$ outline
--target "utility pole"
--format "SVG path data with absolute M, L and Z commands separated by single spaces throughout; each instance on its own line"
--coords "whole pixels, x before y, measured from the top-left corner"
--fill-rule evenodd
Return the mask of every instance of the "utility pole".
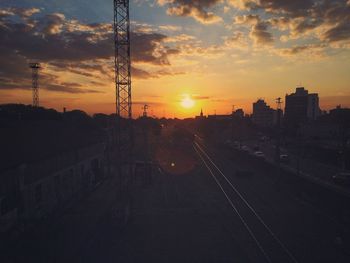
M 234 115 L 235 109 L 235 105 L 233 105 L 232 108 L 232 114 L 231 119 L 232 117 L 231 128 L 231 143 L 233 143 L 234 137 L 234 122 L 235 122 L 234 118 L 235 120 Z
M 277 131 L 276 146 L 275 159 L 277 162 L 279 167 L 280 165 L 280 146 L 281 128 L 281 122 L 282 104 L 282 100 L 280 97 L 276 99 L 277 109 Z
M 34 63 L 29 63 L 29 66 L 32 70 L 32 96 L 33 104 L 32 102 L 33 107 L 39 107 L 39 70 L 41 67 L 40 63 L 36 63 L 36 62 Z
M 278 175 L 277 184 L 278 186 L 281 179 L 281 154 L 280 150 L 281 130 L 281 122 L 282 104 L 282 100 L 280 97 L 276 99 L 277 109 L 277 130 L 276 143 L 275 162 L 277 162 L 278 168 Z
M 147 116 L 147 110 L 149 107 L 150 106 L 146 104 L 142 107 L 143 111 L 143 117 L 146 118 Z
M 114 0 L 114 34 L 115 56 L 115 74 L 116 96 L 117 133 L 117 142 L 118 162 L 117 166 L 120 182 L 120 188 L 121 198 L 124 199 L 125 205 L 125 211 L 124 218 L 126 222 L 129 217 L 131 197 L 130 188 L 132 180 L 133 165 L 132 161 L 133 143 L 132 112 L 131 81 L 131 67 L 130 44 L 130 29 L 129 6 L 129 0 Z

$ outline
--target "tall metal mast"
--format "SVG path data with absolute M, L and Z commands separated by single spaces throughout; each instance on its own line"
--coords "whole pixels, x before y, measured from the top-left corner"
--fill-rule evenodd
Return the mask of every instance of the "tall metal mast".
M 130 46 L 130 31 L 129 8 L 129 0 L 114 0 L 114 31 L 115 53 L 115 71 L 116 93 L 116 113 L 118 117 L 130 119 L 132 118 L 132 111 L 131 88 L 131 69 Z
M 32 87 L 33 105 L 35 107 L 39 107 L 39 69 L 41 68 L 40 63 L 29 63 L 29 66 L 32 70 Z
M 132 117 L 131 77 L 130 37 L 129 3 L 129 0 L 114 0 L 114 34 L 115 56 L 115 74 L 116 96 L 117 133 L 117 150 L 118 154 L 117 161 L 117 167 L 119 176 L 119 180 L 121 205 L 120 209 L 126 223 L 130 215 L 131 207 L 131 188 L 133 169 L 133 140 Z

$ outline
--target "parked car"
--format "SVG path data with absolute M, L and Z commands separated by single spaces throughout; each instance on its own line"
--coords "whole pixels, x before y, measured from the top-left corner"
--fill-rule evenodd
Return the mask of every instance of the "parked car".
M 338 184 L 349 185 L 350 185 L 350 172 L 342 172 L 338 173 L 332 176 L 333 181 Z

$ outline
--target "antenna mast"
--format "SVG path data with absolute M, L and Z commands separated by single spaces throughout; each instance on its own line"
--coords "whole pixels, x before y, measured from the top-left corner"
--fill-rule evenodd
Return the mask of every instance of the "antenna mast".
M 33 104 L 32 102 L 33 107 L 39 107 L 39 70 L 41 67 L 40 63 L 29 63 L 29 66 L 32 70 L 32 94 Z
M 131 88 L 131 70 L 130 47 L 130 30 L 129 7 L 129 0 L 114 0 L 114 31 L 115 53 L 115 72 L 116 94 L 116 112 L 117 116 L 128 119 L 132 119 L 132 111 Z

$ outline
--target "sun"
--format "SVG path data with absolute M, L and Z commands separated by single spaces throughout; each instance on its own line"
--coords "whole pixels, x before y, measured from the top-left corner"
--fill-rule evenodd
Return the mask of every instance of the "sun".
M 184 95 L 184 96 L 181 101 L 181 106 L 187 109 L 190 109 L 191 108 L 195 105 L 195 101 L 188 95 Z

